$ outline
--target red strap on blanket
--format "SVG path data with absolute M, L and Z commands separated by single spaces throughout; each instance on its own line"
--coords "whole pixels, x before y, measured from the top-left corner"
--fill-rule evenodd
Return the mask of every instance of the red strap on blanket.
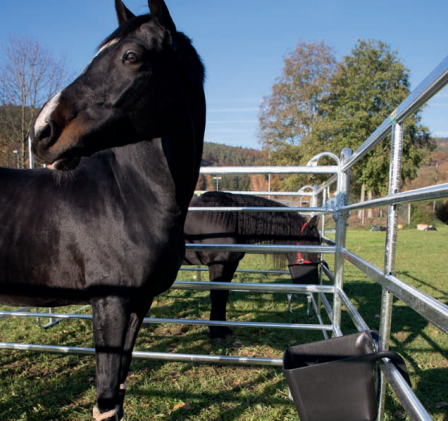
M 297 261 L 294 263 L 297 264 L 312 263 L 311 261 L 305 260 L 302 257 L 301 252 L 298 252 L 297 255 Z M 308 222 L 305 222 L 302 227 L 301 230 L 300 235 L 301 235 L 305 228 L 308 224 Z M 297 241 L 296 245 L 300 245 L 300 243 L 301 242 Z

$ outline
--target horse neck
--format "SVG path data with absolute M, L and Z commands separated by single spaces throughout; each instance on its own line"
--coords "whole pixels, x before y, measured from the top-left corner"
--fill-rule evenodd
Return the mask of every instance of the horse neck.
M 137 184 L 143 192 L 147 190 L 156 197 L 172 198 L 182 211 L 186 212 L 195 187 L 199 171 L 197 153 L 193 142 L 187 142 L 184 137 L 184 145 L 178 139 L 165 137 L 153 139 L 114 149 L 115 161 L 113 165 L 119 183 L 123 184 L 123 189 L 130 183 Z
M 128 147 L 118 148 L 117 153 L 119 160 L 127 165 L 131 164 L 131 168 L 151 186 L 161 188 L 165 195 L 174 196 L 185 216 L 199 176 L 203 146 L 203 140 L 205 128 L 205 98 L 202 86 L 185 93 L 184 102 L 181 108 L 182 112 L 170 123 L 173 133 L 163 137 L 140 142 Z

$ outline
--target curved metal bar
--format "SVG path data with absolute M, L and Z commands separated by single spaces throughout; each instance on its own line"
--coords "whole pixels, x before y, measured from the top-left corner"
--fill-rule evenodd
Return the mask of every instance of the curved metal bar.
M 340 160 L 339 157 L 335 154 L 331 152 L 322 152 L 313 157 L 309 162 L 308 160 L 307 166 L 311 166 L 316 167 L 318 163 L 319 160 L 324 157 L 328 157 L 334 159 L 336 163 L 339 167 L 340 164 Z
M 303 193 L 301 194 L 305 193 L 305 189 L 311 189 L 313 194 L 315 189 L 313 186 L 307 185 L 299 189 L 298 193 Z M 309 196 L 309 191 L 308 194 Z

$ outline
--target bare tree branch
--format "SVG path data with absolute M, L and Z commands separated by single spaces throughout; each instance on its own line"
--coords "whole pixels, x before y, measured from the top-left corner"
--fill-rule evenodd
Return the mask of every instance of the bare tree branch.
M 29 161 L 27 143 L 29 127 L 39 108 L 65 84 L 68 76 L 67 65 L 65 56 L 56 61 L 48 49 L 44 47 L 36 40 L 26 37 L 10 36 L 7 44 L 3 47 L 0 62 L 0 131 L 2 135 L 0 139 L 2 151 L 9 150 L 20 150 L 19 166 L 24 168 Z M 0 165 L 5 164 L 2 153 Z

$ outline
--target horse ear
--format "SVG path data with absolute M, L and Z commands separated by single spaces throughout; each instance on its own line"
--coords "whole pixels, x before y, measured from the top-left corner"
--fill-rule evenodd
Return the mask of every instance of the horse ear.
M 128 20 L 136 16 L 124 5 L 124 3 L 120 0 L 115 0 L 115 5 L 118 21 L 120 26 L 123 24 Z
M 319 217 L 320 216 L 316 215 L 312 217 L 308 224 L 309 227 L 311 228 L 318 227 L 319 221 Z
M 148 0 L 148 4 L 151 14 L 152 19 L 156 20 L 159 24 L 167 30 L 172 33 L 176 33 L 176 28 L 165 3 L 163 0 Z

